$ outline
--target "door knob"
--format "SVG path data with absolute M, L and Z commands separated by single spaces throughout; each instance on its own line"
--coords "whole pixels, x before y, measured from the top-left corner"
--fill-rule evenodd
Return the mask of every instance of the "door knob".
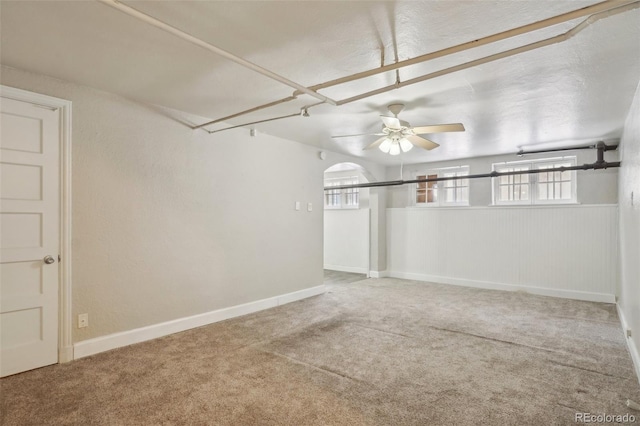
M 44 263 L 47 264 L 52 264 L 56 261 L 55 260 L 52 256 L 48 255 L 44 258 Z

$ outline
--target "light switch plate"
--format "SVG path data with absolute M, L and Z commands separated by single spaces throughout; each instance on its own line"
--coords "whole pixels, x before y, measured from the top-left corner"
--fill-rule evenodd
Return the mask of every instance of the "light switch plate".
M 311 212 L 313 209 L 312 203 L 308 202 L 310 203 L 307 203 L 307 208 L 308 212 Z
M 295 204 L 295 210 L 298 211 L 299 211 L 301 207 L 301 203 L 298 201 L 296 201 Z

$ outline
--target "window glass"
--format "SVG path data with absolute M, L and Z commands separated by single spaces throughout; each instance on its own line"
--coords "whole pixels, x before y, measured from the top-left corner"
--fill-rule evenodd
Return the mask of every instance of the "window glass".
M 494 193 L 494 204 L 520 204 L 567 203 L 576 202 L 576 176 L 574 171 L 553 171 L 530 174 L 515 174 L 493 178 Z M 558 159 L 544 160 L 534 160 L 526 162 L 516 162 L 493 164 L 493 170 L 500 173 L 533 170 L 543 170 L 574 166 L 576 162 L 576 157 L 563 157 Z
M 359 208 L 359 188 L 344 188 L 346 189 L 325 190 L 325 208 L 331 209 L 350 208 Z M 350 185 L 359 183 L 357 175 L 352 177 L 338 178 L 330 178 L 324 180 L 324 185 L 326 187 Z
M 415 205 L 429 205 L 434 206 L 457 205 L 467 205 L 469 196 L 468 179 L 449 179 L 440 181 L 434 180 L 440 178 L 454 178 L 468 175 L 468 166 L 462 166 L 435 170 L 425 172 L 420 172 L 415 175 L 415 179 L 434 179 L 433 181 L 416 183 L 413 190 L 415 195 L 414 200 Z

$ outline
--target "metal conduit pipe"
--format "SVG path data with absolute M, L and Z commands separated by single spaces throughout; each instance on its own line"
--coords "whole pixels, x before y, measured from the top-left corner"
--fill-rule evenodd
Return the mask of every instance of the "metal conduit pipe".
M 303 113 L 296 113 L 277 117 L 261 120 L 250 123 L 251 124 L 258 124 L 273 121 L 282 119 L 289 118 L 301 115 L 305 113 L 301 112 Z M 223 131 L 247 126 L 247 124 L 239 124 L 241 125 L 231 126 L 223 129 L 211 131 L 206 130 L 210 134 L 211 134 Z
M 561 148 L 541 150 L 530 151 L 526 151 L 520 150 L 516 155 L 520 157 L 527 155 L 543 153 L 558 152 L 575 150 L 594 149 L 596 148 L 596 145 L 590 145 L 588 146 L 575 147 L 565 148 Z
M 298 116 L 309 117 L 308 108 L 322 104 L 322 102 L 306 106 L 300 109 L 300 112 L 271 118 L 260 120 L 254 121 L 249 123 L 245 123 L 224 128 L 216 130 L 203 129 L 210 134 L 216 133 L 241 127 L 273 121 L 294 117 Z
M 591 145 L 574 147 L 548 149 L 529 151 L 520 150 L 516 155 L 521 157 L 525 155 L 544 153 L 557 152 L 565 151 L 602 148 L 603 151 L 616 150 L 618 147 L 618 145 L 607 145 L 602 141 Z M 597 152 L 600 153 L 600 150 Z
M 174 35 L 182 39 L 221 56 L 249 69 L 295 89 L 300 93 L 309 95 L 329 104 L 336 105 L 335 101 L 308 88 L 292 81 L 260 66 L 235 55 L 189 34 L 122 3 L 117 0 L 97 0 L 102 3 L 123 12 L 128 15 Z
M 550 45 L 566 41 L 577 34 L 589 25 L 600 19 L 640 7 L 640 0 L 635 0 L 631 2 L 626 2 L 621 6 L 614 6 L 604 11 L 590 16 L 582 22 L 566 32 L 556 36 L 474 60 L 427 74 L 403 82 L 397 81 L 390 85 L 341 100 L 337 101 L 335 105 L 340 106 L 393 90 L 452 73 L 522 53 Z M 220 122 L 228 118 L 232 118 L 272 106 L 289 100 L 289 97 L 284 99 L 256 107 L 237 114 L 208 122 L 191 128 L 195 129 Z M 258 122 L 250 122 L 242 125 L 216 130 L 216 132 L 254 124 Z M 319 104 L 313 104 L 302 109 L 308 109 Z
M 297 99 L 293 96 L 285 98 L 262 105 L 245 110 L 237 113 L 217 119 L 192 127 L 193 130 L 199 129 L 209 125 L 215 124 L 221 122 L 244 115 L 270 107 Z M 217 131 L 209 131 L 211 134 Z M 255 124 L 254 122 L 249 124 Z
M 575 166 L 550 168 L 546 169 L 537 169 L 506 172 L 498 172 L 494 171 L 489 173 L 460 176 L 445 177 L 405 180 L 401 180 L 378 182 L 371 182 L 358 184 L 324 187 L 324 191 L 341 189 L 364 188 L 369 188 L 393 186 L 398 186 L 408 184 L 457 180 L 464 179 L 491 178 L 514 175 L 533 174 L 552 172 L 560 171 L 559 172 L 579 170 L 594 170 L 620 167 L 621 162 L 607 162 L 603 161 L 594 163 Z
M 596 143 L 597 153 L 597 159 L 595 163 L 585 164 L 577 166 L 564 166 L 552 168 L 523 170 L 507 172 L 498 172 L 494 171 L 489 173 L 460 176 L 443 177 L 419 179 L 376 182 L 371 182 L 358 184 L 324 187 L 324 191 L 341 189 L 364 188 L 369 188 L 393 186 L 398 186 L 407 184 L 446 181 L 466 179 L 489 178 L 493 178 L 503 176 L 531 174 L 554 172 L 559 171 L 559 172 L 579 170 L 594 170 L 620 167 L 621 162 L 608 162 L 604 161 L 604 151 L 617 149 L 617 145 L 607 145 L 602 142 Z

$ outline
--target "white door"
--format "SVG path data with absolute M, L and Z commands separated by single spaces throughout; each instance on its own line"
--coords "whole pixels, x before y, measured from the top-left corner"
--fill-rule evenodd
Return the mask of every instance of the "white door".
M 24 102 L 0 97 L 0 342 L 0 377 L 52 364 L 58 363 L 58 299 L 59 209 L 59 112 Z

